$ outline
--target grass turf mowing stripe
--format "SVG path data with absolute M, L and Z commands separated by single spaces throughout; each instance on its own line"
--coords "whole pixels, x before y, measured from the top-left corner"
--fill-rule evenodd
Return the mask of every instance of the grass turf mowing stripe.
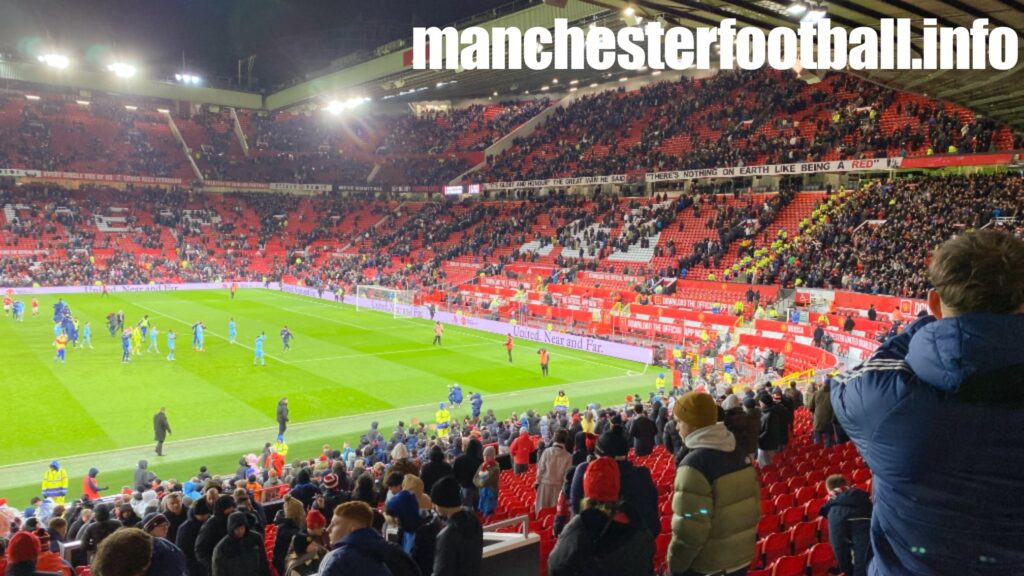
M 280 395 L 290 396 L 295 422 L 338 418 L 364 419 L 376 414 L 416 415 L 432 421 L 432 411 L 419 415 L 415 406 L 430 406 L 447 397 L 447 385 L 458 380 L 467 392 L 482 391 L 486 408 L 522 405 L 542 409 L 550 407 L 551 396 L 533 390 L 558 387 L 603 396 L 602 402 L 644 389 L 642 379 L 626 375 L 639 364 L 607 358 L 596 360 L 586 354 L 552 346 L 552 377 L 542 379 L 533 353 L 516 354 L 514 365 L 507 364 L 501 338 L 454 326 L 445 333 L 445 346 L 426 348 L 433 337 L 430 320 L 395 319 L 389 314 L 267 290 L 242 290 L 234 301 L 221 291 L 120 294 L 109 299 L 94 295 L 66 295 L 76 315 L 92 321 L 96 350 L 72 350 L 66 366 L 67 383 L 86 396 L 86 413 L 101 426 L 89 429 L 80 409 L 57 393 L 46 404 L 56 416 L 42 420 L 31 419 L 33 406 L 25 406 L 12 379 L 0 385 L 20 416 L 12 434 L 0 440 L 0 464 L 50 459 L 56 456 L 111 450 L 109 459 L 99 455 L 100 469 L 117 474 L 135 463 L 124 459 L 123 449 L 142 457 L 151 454 L 151 416 L 161 404 L 167 403 L 175 440 L 188 436 L 204 447 L 183 446 L 186 453 L 164 461 L 180 479 L 192 473 L 179 467 L 180 458 L 201 458 L 215 470 L 232 471 L 240 453 L 259 450 L 275 434 L 273 408 Z M 200 318 L 219 335 L 232 315 L 239 322 L 239 340 L 248 340 L 259 329 L 275 330 L 286 322 L 297 335 L 294 351 L 279 356 L 288 363 L 268 362 L 267 369 L 253 369 L 251 351 L 211 337 L 206 354 L 193 353 L 188 345 L 190 333 L 179 336 L 178 361 L 173 364 L 149 353 L 127 366 L 120 365 L 120 339 L 110 337 L 102 324 L 106 313 L 123 307 L 131 322 L 148 313 L 162 331 L 175 319 Z M 17 365 L 17 372 L 38 374 L 33 383 L 54 377 L 55 366 L 50 365 L 52 325 L 48 318 L 3 323 L 0 329 L 0 350 L 14 351 L 9 344 L 23 336 L 34 355 L 19 354 L 16 361 L 0 362 L 0 366 Z M 291 444 L 329 440 L 335 442 L 349 424 L 332 424 L 288 434 Z M 27 472 L 30 467 L 0 468 L 0 486 L 8 487 L 35 484 L 43 469 Z M 40 420 L 60 432 L 43 444 L 29 442 Z M 606 380 L 613 393 L 577 383 Z M 235 431 L 254 429 L 267 431 L 239 441 Z M 318 314 L 303 314 L 287 308 L 318 309 Z M 520 340 L 517 352 L 533 346 Z

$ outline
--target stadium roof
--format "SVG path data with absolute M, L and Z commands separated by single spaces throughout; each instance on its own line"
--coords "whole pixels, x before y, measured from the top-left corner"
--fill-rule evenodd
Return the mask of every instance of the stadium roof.
M 1024 54 L 1020 55 L 1015 69 L 1003 73 L 995 70 L 889 71 L 858 72 L 859 76 L 892 88 L 957 102 L 989 117 L 1004 121 L 1018 129 L 1024 128 Z M 991 26 L 1006 26 L 1018 31 L 1024 30 L 1024 4 L 1019 0 L 898 0 L 828 0 L 819 4 L 826 8 L 833 25 L 849 28 L 860 26 L 877 27 L 881 18 L 911 18 L 916 20 L 914 45 L 920 46 L 920 21 L 925 18 L 935 18 L 940 26 L 970 26 L 976 18 L 989 18 Z M 798 27 L 800 16 L 788 15 L 789 0 L 711 0 L 581 0 L 617 14 L 631 5 L 638 14 L 650 18 L 661 16 L 670 22 L 686 26 L 716 26 L 724 18 L 736 18 L 739 25 L 754 26 L 766 29 L 778 26 Z M 1019 43 L 1020 50 L 1024 53 L 1024 43 Z

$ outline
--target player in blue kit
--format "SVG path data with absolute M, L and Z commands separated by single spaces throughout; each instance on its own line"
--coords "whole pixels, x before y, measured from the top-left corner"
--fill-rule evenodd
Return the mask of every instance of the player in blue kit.
M 91 324 L 88 322 L 86 322 L 83 327 L 82 332 L 82 346 L 83 348 L 87 346 L 91 349 L 93 348 L 91 337 Z
M 264 343 L 266 338 L 264 332 L 260 332 L 262 333 L 255 339 L 254 348 L 255 355 L 253 365 L 256 366 L 258 361 L 260 365 L 265 366 Z
M 166 359 L 170 361 L 175 361 L 174 353 L 175 355 L 176 336 L 173 330 L 168 330 L 166 337 L 167 339 L 167 345 L 169 353 Z
M 155 325 L 151 325 L 148 332 L 149 334 L 150 343 L 147 349 L 147 353 L 152 351 L 158 354 L 160 353 L 158 342 L 158 331 Z
M 205 327 L 201 320 L 192 325 L 193 337 L 193 349 L 198 352 L 203 352 L 203 344 L 204 336 L 203 332 Z
M 229 322 L 228 329 L 229 343 L 234 345 L 237 341 L 237 332 L 236 323 L 232 317 Z M 233 292 L 232 297 L 233 299 Z
M 132 349 L 132 328 L 125 328 L 122 332 L 122 363 L 129 363 Z

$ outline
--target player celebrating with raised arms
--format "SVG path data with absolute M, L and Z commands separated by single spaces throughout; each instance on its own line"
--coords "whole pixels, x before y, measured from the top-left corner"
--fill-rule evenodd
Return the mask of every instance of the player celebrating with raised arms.
M 254 344 L 254 353 L 255 353 L 253 365 L 256 366 L 258 361 L 259 365 L 265 366 L 264 343 L 266 339 L 265 333 L 261 332 L 259 336 L 256 337 Z
M 193 337 L 193 347 L 195 352 L 203 352 L 203 344 L 204 336 L 203 332 L 205 327 L 201 320 L 192 325 Z

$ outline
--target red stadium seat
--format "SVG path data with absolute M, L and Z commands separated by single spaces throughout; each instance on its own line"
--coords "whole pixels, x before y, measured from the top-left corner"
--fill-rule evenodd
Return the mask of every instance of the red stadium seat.
M 861 468 L 854 471 L 852 477 L 852 483 L 857 484 L 861 484 L 870 481 L 872 477 L 870 470 L 865 468 Z
M 816 521 L 820 515 L 820 511 L 823 506 L 827 502 L 827 498 L 817 498 L 810 501 L 805 504 L 805 517 L 807 521 Z
M 775 533 L 767 536 L 762 542 L 762 561 L 764 566 L 769 566 L 779 558 L 788 554 L 790 549 L 789 542 L 789 535 L 785 533 Z
M 798 504 L 804 504 L 812 500 L 816 497 L 816 492 L 814 488 L 809 486 L 805 486 L 796 491 L 795 498 L 795 502 Z
M 802 522 L 791 528 L 789 533 L 792 552 L 796 555 L 801 553 L 818 542 L 817 522 Z
M 757 528 L 757 533 L 758 539 L 778 531 L 781 525 L 780 518 L 777 514 L 770 514 L 762 516 Z
M 804 508 L 801 506 L 794 506 L 784 510 L 780 515 L 780 519 L 784 530 L 788 530 L 797 524 L 804 521 Z
M 805 556 L 784 556 L 778 559 L 772 567 L 771 576 L 803 576 L 806 563 Z
M 836 561 L 832 547 L 829 543 L 826 542 L 813 545 L 807 553 L 807 569 L 809 576 L 825 576 L 831 573 L 831 569 L 836 566 Z
M 783 494 L 776 497 L 774 501 L 775 509 L 780 512 L 792 506 L 794 501 L 793 495 L 789 494 Z

